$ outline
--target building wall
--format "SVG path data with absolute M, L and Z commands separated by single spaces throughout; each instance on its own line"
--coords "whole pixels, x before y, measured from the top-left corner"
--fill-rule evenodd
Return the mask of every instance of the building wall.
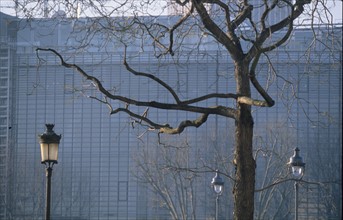
M 57 219 L 171 219 L 168 211 L 159 200 L 159 196 L 137 178 L 141 172 L 137 166 L 138 156 L 145 152 L 152 162 L 159 161 L 165 164 L 164 150 L 168 149 L 171 156 L 177 155 L 178 151 L 169 150 L 166 146 L 190 146 L 182 154 L 187 160 L 187 167 L 201 167 L 205 165 L 213 167 L 223 167 L 226 173 L 233 175 L 234 169 L 232 163 L 234 122 L 220 117 L 210 117 L 206 124 L 197 129 L 189 129 L 178 137 L 162 136 L 163 145 L 157 145 L 157 134 L 135 125 L 126 114 L 108 115 L 109 109 L 87 95 L 99 97 L 91 83 L 81 79 L 73 70 L 61 67 L 57 58 L 50 53 L 41 52 L 38 60 L 35 47 L 52 47 L 62 52 L 69 62 L 76 63 L 89 72 L 99 77 L 107 88 L 134 98 L 165 101 L 171 99 L 162 88 L 143 78 L 134 76 L 126 71 L 122 64 L 121 50 L 118 46 L 114 52 L 96 50 L 95 46 L 78 53 L 68 47 L 76 43 L 69 33 L 76 23 L 72 21 L 58 22 L 44 19 L 21 23 L 16 43 L 16 56 L 11 64 L 16 71 L 14 84 L 3 87 L 14 92 L 13 96 L 0 96 L 12 101 L 12 105 L 6 104 L 6 114 L 9 118 L 9 106 L 14 111 L 9 120 L 14 121 L 13 154 L 11 176 L 12 186 L 5 195 L 10 195 L 10 206 L 3 216 L 14 219 L 39 219 L 43 217 L 45 176 L 44 167 L 40 163 L 40 152 L 37 135 L 44 132 L 44 123 L 55 123 L 55 133 L 62 134 L 59 155 L 59 163 L 54 166 L 52 181 L 52 215 Z M 255 148 L 272 152 L 271 145 L 265 140 L 278 141 L 279 164 L 272 170 L 268 164 L 269 155 L 257 154 L 257 189 L 266 186 L 263 177 L 267 166 L 271 172 L 287 172 L 284 165 L 292 154 L 294 146 L 298 146 L 306 163 L 306 180 L 313 182 L 327 180 L 341 179 L 342 132 L 341 121 L 341 47 L 335 47 L 332 51 L 317 45 L 309 56 L 305 55 L 312 36 L 312 30 L 297 29 L 290 42 L 261 60 L 257 73 L 262 85 L 266 85 L 277 104 L 272 108 L 254 108 L 255 130 Z M 180 56 L 176 66 L 171 58 L 159 63 L 150 55 L 135 56 L 135 47 L 130 48 L 132 57 L 129 61 L 136 69 L 155 73 L 170 84 L 185 99 L 213 92 L 234 92 L 233 67 L 228 55 L 222 50 L 209 43 L 196 55 L 190 57 Z M 341 190 L 338 184 L 322 188 L 315 184 L 303 184 L 300 188 L 301 198 L 299 211 L 303 219 L 310 219 L 324 216 L 333 219 L 340 219 L 341 210 L 328 211 L 333 198 L 341 208 L 341 197 L 335 197 L 335 190 Z M 214 215 L 214 196 L 209 186 L 213 173 L 200 173 L 193 179 L 194 201 L 187 202 L 189 213 L 194 207 L 197 219 L 211 219 Z M 281 208 L 270 205 L 266 214 L 259 219 L 271 219 L 272 214 L 278 218 L 291 219 L 293 211 L 292 192 L 292 182 L 278 186 L 278 191 L 286 193 Z M 196 118 L 196 114 L 149 109 L 149 117 L 162 122 L 177 124 L 179 119 Z M 231 192 L 232 182 L 225 177 L 225 191 L 220 201 L 220 218 L 231 219 L 233 207 Z M 263 213 L 263 196 L 268 196 L 268 191 L 256 194 L 256 213 Z M 204 103 L 209 106 L 218 104 L 230 106 L 233 102 L 216 99 Z M 334 172 L 318 172 L 320 164 L 326 164 Z M 170 183 L 170 189 L 176 194 L 179 184 Z M 272 197 L 278 205 L 279 194 L 273 190 Z M 147 109 L 128 106 L 142 113 Z M 327 203 L 320 199 L 323 194 L 327 195 Z M 164 180 L 173 180 L 168 172 Z M 190 190 L 190 186 L 183 182 L 185 189 Z M 121 103 L 115 107 L 125 107 Z M 273 140 L 275 134 L 281 135 Z M 3 145 L 8 149 L 11 145 Z M 268 64 L 271 59 L 273 66 Z M 253 95 L 259 98 L 255 91 Z

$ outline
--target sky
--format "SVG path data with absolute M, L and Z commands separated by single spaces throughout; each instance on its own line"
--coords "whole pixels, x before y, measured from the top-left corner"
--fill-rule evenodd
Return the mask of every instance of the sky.
M 334 23 L 338 23 L 342 24 L 342 0 L 325 0 L 327 1 L 327 5 L 326 6 L 331 10 L 333 17 L 333 19 Z M 7 14 L 14 16 L 15 16 L 14 4 L 14 0 L 0 0 L 0 11 Z M 156 11 L 159 11 L 155 9 L 153 9 Z
M 334 16 L 334 22 L 337 23 L 341 23 L 342 25 L 342 0 L 337 4 L 335 4 L 337 5 L 333 7 L 332 12 Z

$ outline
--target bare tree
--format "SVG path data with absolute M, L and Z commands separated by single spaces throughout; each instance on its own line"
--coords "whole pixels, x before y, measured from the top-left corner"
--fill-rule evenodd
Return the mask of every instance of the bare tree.
M 57 56 L 64 67 L 74 69 L 93 85 L 102 95 L 90 95 L 89 97 L 95 99 L 108 106 L 112 115 L 121 112 L 127 113 L 132 119 L 134 123 L 145 125 L 161 134 L 179 134 L 189 127 L 198 127 L 205 123 L 210 115 L 221 116 L 235 121 L 235 150 L 233 162 L 236 167 L 234 187 L 233 192 L 235 206 L 234 211 L 234 219 L 253 219 L 254 211 L 255 171 L 256 164 L 253 154 L 253 133 L 254 123 L 252 115 L 252 107 L 272 107 L 275 103 L 273 99 L 261 85 L 255 71 L 261 58 L 282 45 L 289 39 L 293 30 L 293 24 L 302 14 L 310 14 L 309 21 L 313 23 L 317 18 L 317 9 L 322 6 L 326 9 L 324 2 L 316 1 L 313 7 L 307 7 L 311 0 L 304 0 L 288 1 L 284 0 L 253 2 L 249 1 L 191 0 L 182 0 L 168 1 L 160 6 L 161 10 L 175 6 L 180 14 L 165 22 L 157 18 L 156 14 L 148 18 L 138 15 L 149 15 L 151 11 L 147 4 L 159 4 L 161 1 L 148 1 L 137 4 L 133 1 L 126 1 L 120 4 L 106 5 L 106 1 L 80 1 L 76 2 L 68 1 L 65 5 L 67 14 L 79 10 L 77 5 L 89 13 L 102 17 L 88 20 L 92 25 L 83 24 L 81 28 L 86 34 L 82 35 L 78 33 L 74 40 L 80 43 L 79 50 L 90 45 L 95 35 L 100 34 L 104 40 L 99 46 L 105 48 L 111 40 L 122 42 L 124 53 L 123 62 L 127 70 L 138 77 L 145 77 L 163 88 L 173 98 L 174 102 L 168 103 L 156 100 L 142 100 L 129 97 L 125 94 L 120 95 L 114 90 L 104 84 L 101 80 L 78 65 L 70 62 L 63 57 L 63 53 L 51 48 L 38 48 L 37 52 L 48 51 Z M 191 53 L 187 53 L 185 42 L 191 39 L 193 47 L 190 51 L 195 54 L 205 42 L 208 37 L 218 43 L 218 47 L 230 55 L 234 66 L 234 79 L 236 91 L 228 93 L 218 91 L 184 100 L 172 86 L 154 74 L 136 70 L 130 63 L 127 51 L 132 49 L 132 45 L 138 46 L 144 53 L 147 44 L 153 48 L 153 53 L 157 59 L 163 60 L 168 57 L 184 57 Z M 154 118 L 148 118 L 150 109 L 171 110 L 195 113 L 198 117 L 190 119 L 183 119 L 177 125 L 173 125 L 169 122 L 161 122 Z M 22 12 L 28 12 L 29 17 L 38 9 L 43 9 L 44 16 L 50 13 L 50 8 L 39 2 L 35 4 L 26 4 L 24 0 Z M 213 100 L 211 99 L 234 100 L 231 106 L 217 104 L 210 106 L 202 105 L 203 101 Z M 134 15 L 130 18 L 112 19 L 112 15 Z M 327 9 L 325 16 L 320 18 L 328 21 L 332 17 Z M 253 89 L 259 94 L 260 99 L 251 98 Z M 146 108 L 142 115 L 135 106 Z M 281 12 L 283 16 L 271 19 L 275 15 Z M 124 107 L 117 107 L 116 101 L 120 103 L 124 103 Z M 56 17 L 63 17 L 63 14 L 57 14 Z
M 207 210 L 215 210 L 214 204 L 215 194 L 210 186 L 210 182 L 218 168 L 225 181 L 225 188 L 224 192 L 221 196 L 221 207 L 232 202 L 230 191 L 233 180 L 231 176 L 234 172 L 234 167 L 226 162 L 233 157 L 228 153 L 231 149 L 226 146 L 232 146 L 224 134 L 217 138 L 207 137 L 208 144 L 200 149 L 190 144 L 188 140 L 182 139 L 164 140 L 164 144 L 160 144 L 155 146 L 144 147 L 134 155 L 135 165 L 133 168 L 133 174 L 142 185 L 149 189 L 147 193 L 150 202 L 149 207 L 155 207 L 159 209 L 158 215 L 161 219 L 161 208 L 167 211 L 171 219 L 191 219 L 208 218 L 216 215 L 210 211 L 205 211 L 202 207 L 208 207 Z M 225 207 L 218 213 L 226 219 L 231 217 L 232 209 Z M 154 218 L 153 213 L 147 218 Z M 203 138 L 209 134 L 202 134 Z
M 161 147 L 156 150 L 158 151 L 151 151 L 151 149 L 146 149 L 136 156 L 136 162 L 135 175 L 140 182 L 148 184 L 148 187 L 159 196 L 156 203 L 158 207 L 167 209 L 172 219 L 196 219 L 195 213 L 194 196 L 194 189 L 193 185 L 196 178 L 195 174 L 186 170 L 172 169 L 175 167 L 183 167 L 187 169 L 189 150 L 187 146 L 175 147 L 171 146 L 167 147 Z
M 260 136 L 259 135 L 254 138 L 256 148 L 255 155 L 255 159 L 259 165 L 260 173 L 260 177 L 256 183 L 257 193 L 256 191 L 255 206 L 256 204 L 255 213 L 255 219 L 288 219 L 290 216 L 290 211 L 292 202 L 290 198 L 292 194 L 293 188 L 290 184 L 292 179 L 288 171 L 286 164 L 288 161 L 296 141 L 295 135 L 288 131 L 280 124 L 276 124 L 274 125 L 269 125 L 266 132 L 266 135 Z
M 45 167 L 39 163 L 34 163 L 40 159 L 30 161 L 30 160 L 24 157 L 19 157 L 17 162 L 12 169 L 15 169 L 8 178 L 12 181 L 8 190 L 11 197 L 9 200 L 11 202 L 3 201 L 7 210 L 7 214 L 6 219 L 41 219 L 44 215 L 44 208 L 46 196 L 44 191 L 46 180 Z M 90 187 L 88 181 L 89 177 L 85 174 L 80 175 L 79 179 L 73 182 L 74 188 L 70 187 L 71 183 L 68 178 L 62 179 L 57 177 L 61 171 L 61 166 L 54 167 L 54 173 L 53 180 L 52 195 L 54 199 L 51 205 L 52 215 L 55 218 L 83 218 L 87 213 L 83 210 L 89 210 L 89 208 L 92 204 L 88 202 L 85 202 L 81 191 L 83 186 L 85 188 Z M 72 209 L 76 205 L 78 208 L 76 216 L 68 216 L 71 211 L 66 209 L 64 212 L 67 216 L 59 216 L 56 214 L 63 204 L 67 203 L 71 206 L 64 206 L 68 209 Z M 26 182 L 22 181 L 23 177 L 30 179 L 31 180 Z M 66 171 L 64 175 L 68 175 Z M 38 176 L 33 174 L 38 173 Z M 74 190 L 73 193 L 70 191 Z

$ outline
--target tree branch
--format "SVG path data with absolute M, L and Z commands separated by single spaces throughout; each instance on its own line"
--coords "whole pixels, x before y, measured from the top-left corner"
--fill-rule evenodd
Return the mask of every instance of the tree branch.
M 134 113 L 127 108 L 121 108 L 113 109 L 110 103 L 105 98 L 105 101 L 95 97 L 90 97 L 108 105 L 111 111 L 110 114 L 114 114 L 120 112 L 124 112 L 133 117 L 141 120 L 145 122 L 155 129 L 159 129 L 160 133 L 177 134 L 182 132 L 187 127 L 193 126 L 194 127 L 198 127 L 204 123 L 209 115 L 212 114 L 220 115 L 236 119 L 237 113 L 235 109 L 223 106 L 201 107 L 189 105 L 187 103 L 193 103 L 215 97 L 224 98 L 235 98 L 236 96 L 232 94 L 211 94 L 183 102 L 179 99 L 174 90 L 164 82 L 158 78 L 150 74 L 135 71 L 131 69 L 124 58 L 124 64 L 130 72 L 136 75 L 146 77 L 151 79 L 163 86 L 171 93 L 176 101 L 176 104 L 164 103 L 154 101 L 144 102 L 113 94 L 104 88 L 100 80 L 93 76 L 87 74 L 82 68 L 75 64 L 66 63 L 63 57 L 56 50 L 49 48 L 37 48 L 36 51 L 39 59 L 38 51 L 46 51 L 54 53 L 60 60 L 62 66 L 74 69 L 87 79 L 93 82 L 98 91 L 102 93 L 106 97 L 112 100 L 122 101 L 128 105 L 142 106 L 168 110 L 178 110 L 203 114 L 197 119 L 192 121 L 190 120 L 186 120 L 180 123 L 178 127 L 173 128 L 166 124 L 163 125 L 155 123 L 144 116 Z
M 249 74 L 250 80 L 254 87 L 264 99 L 266 102 L 262 104 L 265 104 L 265 107 L 270 107 L 274 106 L 275 102 L 269 95 L 265 90 L 260 84 L 256 78 L 255 71 L 257 64 L 259 60 L 260 56 L 261 53 L 258 53 L 255 57 L 250 69 Z
M 236 37 L 232 39 L 229 38 L 226 33 L 221 30 L 218 26 L 210 17 L 203 3 L 198 3 L 200 2 L 196 0 L 192 0 L 193 3 L 204 25 L 206 29 L 210 31 L 217 40 L 219 42 L 229 51 L 231 56 L 234 60 L 239 60 L 243 58 L 244 56 L 240 43 L 234 40 Z M 231 32 L 230 30 L 232 36 L 236 36 L 235 35 L 232 30 Z
M 301 180 L 293 178 L 289 178 L 291 179 L 286 179 L 278 180 L 272 183 L 271 184 L 260 189 L 255 189 L 255 192 L 260 192 L 272 187 L 279 184 L 289 181 L 296 181 L 308 184 L 311 184 L 324 186 L 326 184 L 331 183 L 340 184 L 339 181 L 327 182 L 318 182 L 306 181 L 301 179 Z
M 232 20 L 230 27 L 231 25 L 232 30 L 236 29 L 238 26 L 244 22 L 244 20 L 250 17 L 251 17 L 251 13 L 253 9 L 253 6 L 251 5 L 245 5 L 244 4 L 243 9 L 236 17 L 233 21 Z
M 267 52 L 272 50 L 284 43 L 289 37 L 293 29 L 293 21 L 301 15 L 304 10 L 304 5 L 308 4 L 312 1 L 310 0 L 297 0 L 293 6 L 290 2 L 291 7 L 291 13 L 289 16 L 277 23 L 268 27 L 265 27 L 264 23 L 262 21 L 262 27 L 264 27 L 254 43 L 254 44 L 250 49 L 247 54 L 245 58 L 246 60 L 250 60 L 254 58 L 257 54 L 263 51 Z M 265 41 L 274 33 L 281 30 L 282 29 L 287 26 L 288 24 L 289 26 L 288 30 L 287 32 L 282 39 L 277 42 L 274 44 L 263 49 L 262 46 Z M 262 14 L 262 18 L 265 18 L 270 10 L 266 9 L 263 15 Z
M 127 63 L 126 52 L 127 46 L 125 45 L 124 55 L 124 59 L 123 63 L 127 70 L 133 74 L 137 76 L 143 76 L 148 78 L 156 82 L 168 90 L 168 91 L 174 98 L 177 104 L 180 104 L 181 102 L 178 96 L 174 90 L 166 83 L 157 77 L 151 74 L 140 72 L 136 71 L 130 67 L 131 66 Z
M 174 128 L 167 126 L 160 128 L 160 129 L 159 133 L 172 134 L 178 134 L 182 133 L 185 128 L 188 127 L 199 127 L 204 123 L 206 122 L 209 114 L 203 114 L 195 120 L 186 120 L 181 122 L 178 127 Z
M 275 104 L 273 103 L 271 103 L 271 104 L 265 101 L 260 100 L 256 100 L 248 97 L 242 96 L 237 99 L 238 102 L 242 104 L 245 104 L 253 106 L 264 107 L 270 107 Z

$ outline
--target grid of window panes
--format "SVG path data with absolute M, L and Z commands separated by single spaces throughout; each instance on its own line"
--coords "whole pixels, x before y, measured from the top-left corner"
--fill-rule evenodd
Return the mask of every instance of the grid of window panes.
M 8 167 L 7 163 L 8 159 L 8 129 L 9 123 L 8 125 L 9 107 L 8 105 L 9 97 L 9 49 L 1 44 L 0 47 L 0 218 L 4 218 L 6 213 L 5 214 L 6 204 L 7 198 L 6 197 L 7 181 L 6 181 L 8 173 L 7 169 Z
M 162 136 L 162 142 L 177 145 L 181 142 L 189 147 L 187 151 L 178 152 L 157 144 L 157 134 L 136 125 L 124 114 L 109 115 L 109 109 L 91 97 L 102 98 L 95 90 L 92 83 L 83 79 L 72 70 L 61 67 L 57 58 L 50 53 L 39 53 L 46 63 L 39 62 L 32 46 L 18 48 L 18 75 L 16 85 L 17 96 L 15 166 L 14 181 L 12 194 L 13 214 L 17 219 L 38 219 L 43 217 L 45 172 L 40 162 L 40 154 L 37 135 L 45 130 L 44 123 L 55 123 L 55 133 L 62 134 L 59 153 L 59 163 L 54 166 L 52 178 L 52 215 L 57 219 L 166 219 L 171 218 L 158 193 L 151 191 L 152 187 L 137 179 L 137 155 L 145 151 L 151 160 L 164 162 L 162 155 L 173 155 L 182 162 L 181 154 L 186 160 L 185 166 L 191 167 L 212 166 L 220 166 L 226 172 L 233 175 L 234 169 L 232 163 L 234 125 L 232 121 L 217 117 L 210 117 L 205 125 L 197 129 L 189 129 L 178 137 Z M 337 98 L 341 93 L 341 68 L 339 62 L 321 51 L 313 54 L 314 65 L 304 61 L 303 50 L 284 51 L 280 50 L 262 59 L 256 74 L 262 85 L 271 85 L 268 90 L 277 103 L 273 108 L 254 108 L 255 128 L 256 139 L 267 137 L 266 132 L 280 127 L 284 158 L 289 159 L 295 144 L 301 149 L 301 153 L 307 165 L 306 172 L 308 180 L 319 181 L 326 172 L 318 173 L 319 168 L 312 165 L 320 161 L 330 158 L 331 168 L 339 165 L 340 169 L 332 169 L 330 175 L 337 176 L 336 172 L 341 171 L 341 99 Z M 220 50 L 211 50 L 184 60 L 181 56 L 175 67 L 170 59 L 158 64 L 153 57 L 145 56 L 136 57 L 128 60 L 134 69 L 156 74 L 175 88 L 183 100 L 213 92 L 230 93 L 235 92 L 234 77 L 234 69 L 227 54 Z M 68 60 L 78 64 L 85 70 L 98 77 L 108 90 L 140 100 L 172 101 L 172 97 L 166 94 L 164 88 L 142 77 L 135 77 L 123 68 L 120 54 L 95 51 L 78 55 Z M 215 197 L 209 186 L 213 173 L 200 173 L 195 176 L 191 186 L 183 181 L 185 193 L 193 189 L 192 200 L 186 200 L 187 210 L 194 210 L 198 219 L 214 217 Z M 305 186 L 299 191 L 302 195 L 299 211 L 304 219 L 326 215 L 323 210 L 326 205 L 318 198 L 326 192 L 333 191 L 329 196 L 334 197 L 334 188 L 325 188 Z M 171 111 L 162 111 L 150 109 L 148 113 L 151 119 L 177 126 L 180 121 L 187 118 L 196 119 L 196 114 Z M 220 216 L 226 219 L 232 218 L 233 207 L 231 194 L 232 182 L 226 177 L 224 193 L 220 202 Z M 292 213 L 292 187 L 282 186 L 287 194 L 283 208 L 286 213 Z M 257 183 L 260 184 L 262 175 L 267 164 L 267 153 L 263 160 L 257 160 Z M 38 38 L 35 31 L 27 29 L 22 32 L 28 42 L 35 42 Z M 233 102 L 214 99 L 204 103 L 208 106 L 217 105 L 233 106 Z M 170 191 L 177 193 L 179 185 L 170 183 Z M 146 109 L 126 106 L 142 114 Z M 116 103 L 113 107 L 126 107 L 124 103 Z M 73 57 L 72 53 L 65 52 L 64 57 Z M 164 180 L 174 180 L 168 173 Z M 341 198 L 331 198 L 341 205 Z M 256 200 L 257 207 L 263 201 Z M 269 60 L 273 60 L 273 66 L 269 65 Z M 41 42 L 49 42 L 48 37 Z M 50 42 L 60 42 L 55 39 Z
M 12 85 L 16 78 L 14 74 L 15 70 L 15 61 L 14 57 L 15 51 L 12 45 L 7 41 L 0 43 L 0 218 L 6 218 L 7 213 L 10 206 L 11 197 L 10 190 L 12 186 L 11 177 L 13 171 L 12 169 L 11 162 L 13 154 L 13 146 L 15 143 L 14 138 L 15 130 L 12 128 L 15 117 L 13 113 L 15 109 L 13 104 L 15 97 L 15 90 Z

